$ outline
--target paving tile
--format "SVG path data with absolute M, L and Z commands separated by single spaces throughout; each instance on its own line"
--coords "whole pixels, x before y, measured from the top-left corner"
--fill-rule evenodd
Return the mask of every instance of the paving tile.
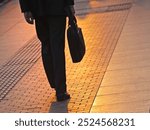
M 139 68 L 135 68 L 135 69 L 133 68 L 122 70 L 107 71 L 104 78 L 102 82 L 102 86 L 118 85 L 128 84 L 133 83 L 145 82 L 149 81 L 149 77 L 150 71 L 149 72 L 150 67 L 143 67 Z
M 91 110 L 91 113 L 149 113 L 150 105 L 150 100 L 145 100 L 145 101 L 129 102 L 120 103 L 105 105 L 93 106 Z
M 117 85 L 113 86 L 109 85 L 111 86 L 101 86 L 97 94 L 97 96 L 105 95 L 118 94 L 130 92 L 137 92 L 144 91 L 148 91 L 150 90 L 149 85 L 150 82 L 148 81 L 146 82 L 139 82 L 131 84 Z
M 136 102 L 134 101 L 141 102 L 146 100 L 150 100 L 149 95 L 149 93 L 150 91 L 135 91 L 131 92 L 121 93 L 114 94 L 97 96 L 94 102 L 93 106 L 105 105 L 112 104 L 122 103 L 131 102 Z M 148 104 L 147 105 L 148 107 Z
M 150 50 L 147 46 L 146 50 L 145 47 L 143 50 L 141 46 L 141 49 L 137 50 L 139 49 L 136 50 L 136 48 L 132 48 L 134 49 L 134 51 L 130 50 L 131 48 L 128 50 L 124 52 L 120 52 L 116 53 L 113 54 L 113 58 L 110 62 L 110 67 L 109 65 L 108 70 L 117 70 L 124 69 L 139 68 L 139 69 L 143 67 L 147 67 L 150 66 L 149 62 L 148 62 L 150 57 L 149 54 L 149 50 Z

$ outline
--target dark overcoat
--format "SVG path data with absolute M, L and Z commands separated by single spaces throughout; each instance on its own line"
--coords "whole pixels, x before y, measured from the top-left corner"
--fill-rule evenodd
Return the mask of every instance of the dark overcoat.
M 22 12 L 29 12 L 27 11 L 33 12 L 31 13 L 35 16 L 52 15 L 65 15 L 65 9 L 64 11 L 65 6 L 72 5 L 74 5 L 74 0 L 19 0 L 20 4 L 20 5 Z

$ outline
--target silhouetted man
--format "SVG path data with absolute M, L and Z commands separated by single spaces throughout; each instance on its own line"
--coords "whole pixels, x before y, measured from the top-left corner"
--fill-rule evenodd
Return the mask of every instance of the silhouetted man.
M 65 55 L 64 51 L 65 43 L 65 37 L 66 19 L 66 15 L 65 8 L 72 9 L 70 10 L 74 11 L 74 0 L 19 0 L 20 2 L 21 9 L 24 14 L 26 21 L 30 24 L 34 24 L 34 20 L 35 20 L 35 24 L 37 35 L 42 45 L 41 50 L 42 48 L 42 58 L 45 71 L 49 82 L 52 88 L 55 88 L 56 92 L 57 101 L 61 101 L 66 100 L 70 98 L 70 96 L 67 92 L 66 78 L 65 61 Z

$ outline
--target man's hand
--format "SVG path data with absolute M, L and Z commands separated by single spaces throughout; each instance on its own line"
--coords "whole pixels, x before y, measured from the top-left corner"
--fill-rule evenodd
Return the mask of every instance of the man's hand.
M 34 24 L 34 20 L 33 16 L 31 12 L 25 12 L 24 15 L 26 22 L 28 22 L 30 24 Z

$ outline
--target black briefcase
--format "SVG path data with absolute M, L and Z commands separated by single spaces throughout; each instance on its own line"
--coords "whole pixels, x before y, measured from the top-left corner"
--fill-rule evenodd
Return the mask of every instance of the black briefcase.
M 73 63 L 77 63 L 81 61 L 83 58 L 85 54 L 85 44 L 81 28 L 79 28 L 76 24 L 75 27 L 72 27 L 70 24 L 67 30 L 67 35 L 69 48 Z
M 83 35 L 82 30 L 79 26 L 78 28 L 76 17 L 75 19 L 75 16 L 69 16 L 69 25 L 67 31 L 67 36 L 69 48 L 71 56 L 73 63 L 77 63 L 81 61 L 83 58 L 85 54 L 86 50 L 85 43 Z

